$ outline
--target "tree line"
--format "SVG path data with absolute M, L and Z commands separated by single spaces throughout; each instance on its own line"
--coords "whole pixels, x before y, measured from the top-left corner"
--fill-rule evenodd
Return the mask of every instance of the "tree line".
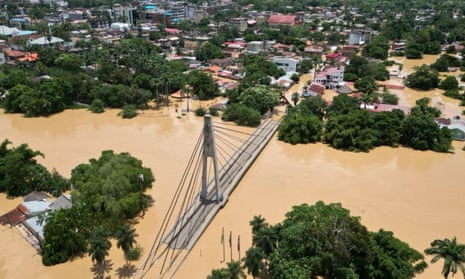
M 406 243 L 396 237 L 392 232 L 381 229 L 375 232 L 369 231 L 361 222 L 359 217 L 351 216 L 350 212 L 337 203 L 326 204 L 320 201 L 313 205 L 303 204 L 294 206 L 285 216 L 283 221 L 274 225 L 269 224 L 263 216 L 257 215 L 249 222 L 252 232 L 252 245 L 241 260 L 229 262 L 225 268 L 213 269 L 208 277 L 210 279 L 232 279 L 245 278 L 245 271 L 255 278 L 279 278 L 283 279 L 316 278 L 364 278 L 368 279 L 383 278 L 404 279 L 413 278 L 424 271 L 428 266 L 422 253 L 412 248 Z M 442 274 L 447 279 L 450 274 L 454 275 L 460 271 L 465 275 L 465 245 L 457 242 L 455 237 L 451 239 L 435 239 L 429 247 L 424 250 L 425 255 L 432 255 L 432 263 L 444 260 Z
M 425 98 L 418 100 L 415 107 L 411 109 L 410 115 L 405 116 L 403 111 L 397 110 L 373 113 L 361 107 L 361 103 L 355 98 L 344 95 L 338 95 L 333 100 L 332 104 L 328 106 L 320 96 L 307 98 L 294 107 L 290 107 L 278 131 L 278 139 L 292 144 L 317 142 L 321 141 L 337 149 L 366 152 L 378 146 L 385 145 L 395 147 L 401 145 L 420 150 L 433 150 L 439 152 L 449 152 L 451 148 L 452 135 L 447 127 L 439 128 L 434 119 L 439 116 L 440 111 L 429 106 L 429 99 Z
M 160 48 L 142 38 L 126 38 L 118 45 L 105 44 L 100 47 L 91 47 L 82 57 L 77 54 L 64 52 L 53 48 L 32 48 L 27 50 L 38 52 L 40 59 L 37 63 L 19 63 L 13 66 L 3 65 L 0 75 L 0 87 L 5 93 L 2 105 L 7 113 L 22 113 L 29 117 L 42 116 L 47 116 L 81 104 L 87 105 L 93 112 L 103 112 L 105 107 L 120 108 L 130 105 L 138 109 L 148 108 L 148 102 L 155 101 L 156 105 L 168 104 L 170 94 L 186 86 L 192 88 L 192 94 L 197 95 L 199 99 L 210 99 L 218 94 L 218 88 L 209 74 L 195 70 L 186 75 L 187 65 L 185 61 L 167 60 L 162 57 Z

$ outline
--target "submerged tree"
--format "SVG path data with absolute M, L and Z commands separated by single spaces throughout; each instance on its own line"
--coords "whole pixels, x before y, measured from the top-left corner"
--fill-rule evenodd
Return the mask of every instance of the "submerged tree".
M 111 243 L 108 238 L 108 235 L 104 229 L 100 227 L 98 227 L 94 233 L 90 236 L 88 254 L 91 255 L 92 261 L 94 261 L 97 265 L 101 265 L 105 262 L 105 257 L 108 256 L 110 248 L 111 248 Z
M 123 250 L 126 262 L 126 265 L 128 265 L 128 255 L 130 251 L 134 246 L 136 242 L 135 238 L 136 238 L 137 234 L 135 233 L 135 229 L 131 229 L 129 225 L 125 224 L 124 223 L 117 231 L 115 235 L 117 239 L 117 247 L 122 249 Z
M 22 144 L 16 147 L 9 148 L 11 142 L 5 139 L 0 146 L 0 192 L 5 192 L 9 196 L 18 196 L 25 195 L 34 190 L 39 191 L 47 191 L 57 196 L 69 188 L 69 184 L 67 180 L 60 175 L 54 170 L 53 175 L 43 166 L 37 162 L 37 157 L 45 156 L 39 151 L 34 151 L 26 144 Z
M 151 169 L 142 166 L 142 162 L 127 153 L 116 154 L 112 151 L 103 151 L 99 159 L 91 159 L 89 164 L 81 164 L 72 170 L 71 177 L 71 182 L 74 184 L 73 201 L 85 204 L 94 214 L 96 219 L 100 220 L 105 227 L 111 232 L 128 218 L 132 218 L 142 211 L 148 201 L 148 196 L 141 200 L 141 195 L 147 188 L 151 187 L 154 178 Z M 142 173 L 144 179 L 140 180 L 139 178 Z

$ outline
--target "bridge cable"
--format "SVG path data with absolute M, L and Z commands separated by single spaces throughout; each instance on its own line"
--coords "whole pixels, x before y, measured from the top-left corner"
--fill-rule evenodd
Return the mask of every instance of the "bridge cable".
M 169 206 L 167 214 L 166 213 L 164 217 L 162 223 L 151 248 L 150 252 L 144 261 L 140 269 L 142 269 L 142 277 L 149 271 L 144 271 L 148 262 L 151 261 L 149 268 L 150 269 L 156 261 L 157 259 L 156 255 L 161 244 L 162 239 L 162 235 L 165 233 L 173 212 L 183 188 L 183 182 L 187 174 L 188 167 L 186 168 L 182 176 L 181 181 L 176 189 L 174 197 Z M 189 166 L 194 158 L 197 150 L 198 150 L 202 143 L 203 138 L 203 134 L 201 134 L 196 144 L 193 152 L 187 164 Z M 164 253 L 166 249 L 162 252 Z

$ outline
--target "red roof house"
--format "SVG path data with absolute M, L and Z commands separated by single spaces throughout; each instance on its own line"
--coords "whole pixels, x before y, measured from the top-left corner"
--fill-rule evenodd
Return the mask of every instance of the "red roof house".
M 319 95 L 323 95 L 325 90 L 325 86 L 321 84 L 317 83 L 311 83 L 310 87 L 309 87 L 308 91 L 319 94 Z
M 5 224 L 9 224 L 12 226 L 14 226 L 20 223 L 26 219 L 26 215 L 28 214 L 28 210 L 21 204 L 16 207 L 16 208 L 1 216 L 0 217 L 0 224 L 5 225 Z
M 294 26 L 298 25 L 299 22 L 297 16 L 293 15 L 286 15 L 274 14 L 276 15 L 271 15 L 268 20 L 268 24 L 272 26 L 283 26 L 281 25 L 290 26 Z

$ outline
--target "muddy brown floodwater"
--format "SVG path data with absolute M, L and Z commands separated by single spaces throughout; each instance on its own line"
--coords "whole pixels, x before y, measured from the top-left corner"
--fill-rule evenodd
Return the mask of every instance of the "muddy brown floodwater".
M 350 210 L 352 214 L 361 217 L 361 222 L 371 230 L 385 229 L 393 231 L 396 236 L 420 251 L 424 250 L 433 239 L 457 237 L 460 242 L 465 242 L 465 216 L 463 208 L 463 198 L 465 194 L 465 152 L 461 150 L 463 143 L 454 142 L 455 153 L 447 154 L 415 151 L 410 149 L 381 147 L 367 153 L 352 153 L 335 150 L 322 144 L 290 145 L 278 141 L 275 137 L 267 146 L 235 190 L 226 205 L 215 218 L 176 274 L 175 278 L 205 278 L 213 268 L 224 267 L 220 233 L 224 227 L 226 239 L 232 231 L 233 239 L 232 255 L 234 260 L 243 255 L 251 243 L 251 231 L 248 223 L 254 215 L 262 215 L 272 224 L 281 221 L 293 205 L 304 203 L 312 204 L 320 200 L 327 203 L 338 202 Z M 46 118 L 25 118 L 20 115 L 0 114 L 0 139 L 8 138 L 16 146 L 26 142 L 32 149 L 41 151 L 46 157 L 39 161 L 50 169 L 55 168 L 63 175 L 69 177 L 71 170 L 76 166 L 98 156 L 102 150 L 112 149 L 116 152 L 128 152 L 143 161 L 144 165 L 152 168 L 156 181 L 149 192 L 155 200 L 154 204 L 136 226 L 139 243 L 147 254 L 150 249 L 161 220 L 166 212 L 202 128 L 203 120 L 191 114 L 183 116 L 172 107 L 169 111 L 146 112 L 135 119 L 124 120 L 117 116 L 118 111 L 111 110 L 101 114 L 93 114 L 85 110 L 71 110 Z M 30 245 L 26 243 L 16 231 L 6 226 L 0 226 L 0 278 L 93 278 L 92 264 L 88 256 L 52 267 L 42 266 L 40 257 Z M 114 244 L 110 253 L 111 269 L 107 275 L 118 279 L 124 264 L 123 254 Z M 417 279 L 440 278 L 441 262 L 430 266 Z M 21 199 L 9 200 L 0 194 L 0 213 L 4 213 L 19 203 Z M 237 250 L 237 235 L 241 237 L 241 255 Z M 226 243 L 226 261 L 230 261 L 230 250 Z M 157 278 L 157 274 L 152 273 L 145 278 Z

